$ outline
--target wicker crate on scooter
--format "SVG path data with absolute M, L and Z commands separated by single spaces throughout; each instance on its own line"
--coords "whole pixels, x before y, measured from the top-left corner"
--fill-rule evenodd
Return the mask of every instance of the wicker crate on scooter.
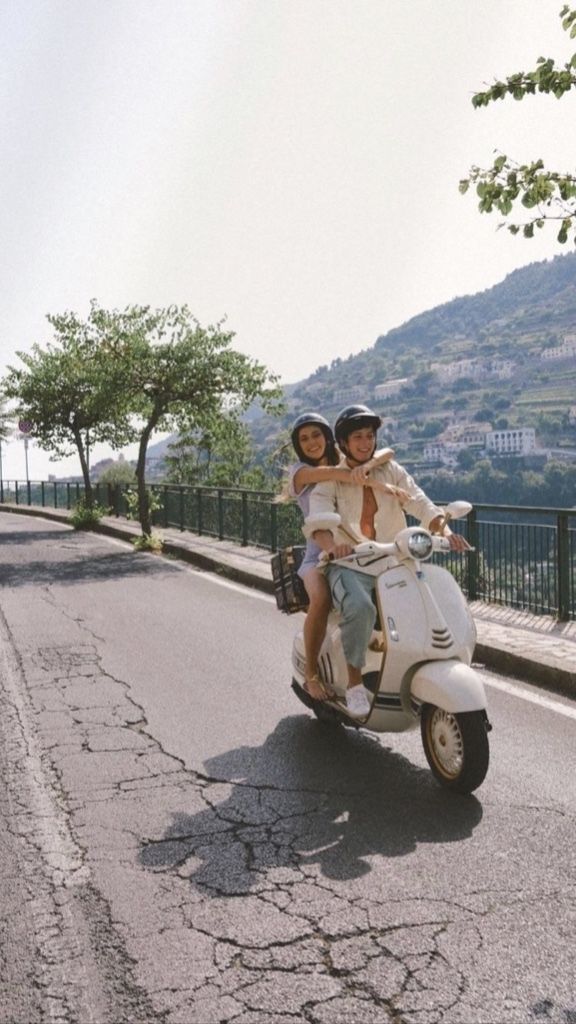
M 308 606 L 308 597 L 303 582 L 299 576 L 297 571 L 303 559 L 305 550 L 305 545 L 294 545 L 285 548 L 273 555 L 271 561 L 274 590 L 278 609 L 288 614 L 306 610 Z

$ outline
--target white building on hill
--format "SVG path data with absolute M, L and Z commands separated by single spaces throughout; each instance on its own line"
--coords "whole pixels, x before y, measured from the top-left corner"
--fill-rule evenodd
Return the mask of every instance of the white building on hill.
M 374 392 L 374 397 L 378 399 L 386 398 L 398 393 L 405 386 L 409 383 L 408 377 L 389 380 L 375 387 Z
M 423 457 L 425 462 L 434 463 L 440 463 L 445 466 L 454 467 L 458 464 L 458 452 L 466 446 L 459 443 L 444 442 L 437 440 L 426 443 L 423 449 Z
M 512 377 L 515 365 L 511 359 L 492 358 L 466 359 L 450 363 L 433 363 L 430 368 L 436 375 L 439 381 L 444 384 L 452 383 L 459 379 L 466 378 L 476 381 L 481 381 L 488 377 L 504 380 Z
M 434 372 L 441 383 L 451 383 L 464 377 L 472 379 L 477 379 L 482 370 L 477 359 L 464 359 L 449 363 L 433 363 L 430 368 L 432 372 Z
M 497 430 L 489 432 L 486 436 L 486 447 L 489 452 L 501 455 L 527 455 L 533 453 L 536 448 L 535 430 L 531 428 L 517 428 L 519 429 Z
M 576 358 L 576 335 L 570 334 L 564 337 L 563 342 L 560 346 L 549 348 L 542 350 L 540 358 L 544 361 L 550 361 L 564 359 Z
M 334 392 L 333 399 L 333 403 L 344 406 L 360 402 L 365 402 L 369 389 L 364 385 L 352 385 L 338 389 Z
M 449 425 L 441 434 L 439 440 L 448 443 L 458 443 L 465 447 L 472 446 L 478 446 L 483 447 L 485 444 L 486 436 L 492 429 L 492 424 L 488 422 L 466 422 Z

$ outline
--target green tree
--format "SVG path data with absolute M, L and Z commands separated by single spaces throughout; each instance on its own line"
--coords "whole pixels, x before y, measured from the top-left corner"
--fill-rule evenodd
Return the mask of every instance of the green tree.
M 493 416 L 493 411 L 491 407 L 483 405 L 473 414 L 472 419 L 473 421 L 482 423 L 483 422 L 490 422 Z
M 429 389 L 432 386 L 436 383 L 436 374 L 432 371 L 424 371 L 418 374 L 417 374 L 412 383 L 412 387 L 415 389 L 416 393 L 424 395 Z
M 139 446 L 136 469 L 138 508 L 138 516 L 144 538 L 150 538 L 152 531 L 150 500 L 145 481 L 146 452 L 153 431 L 174 430 L 182 434 L 210 428 L 218 418 L 226 415 L 230 421 L 238 418 L 256 399 L 260 400 L 263 410 L 271 412 L 280 409 L 280 393 L 275 379 L 263 365 L 232 349 L 233 332 L 224 331 L 221 324 L 203 328 L 184 305 L 153 310 L 149 307 L 133 306 L 123 312 L 110 314 L 110 340 L 122 346 L 127 391 L 137 427 Z
M 471 184 L 476 186 L 480 212 L 498 212 L 506 218 L 504 222 L 513 235 L 521 232 L 525 238 L 532 238 L 535 228 L 542 229 L 547 222 L 554 221 L 559 223 L 557 238 L 560 243 L 566 243 L 571 234 L 576 241 L 576 173 L 547 170 L 541 158 L 521 164 L 504 154 L 498 153 L 491 167 L 486 169 L 472 166 L 467 178 L 460 181 L 460 191 L 466 194 Z M 491 103 L 511 96 L 517 101 L 536 94 L 551 94 L 560 99 L 576 86 L 576 52 L 563 66 L 557 65 L 553 59 L 540 57 L 532 71 L 520 71 L 474 95 L 472 101 L 474 108 L 486 107 Z M 576 8 L 564 5 L 560 13 L 563 28 L 572 38 L 576 38 Z M 521 220 L 516 219 L 519 206 L 527 213 Z
M 562 423 L 561 418 L 557 415 L 542 412 L 537 415 L 536 428 L 541 437 L 549 439 L 555 439 L 561 433 L 562 427 Z
M 12 426 L 10 422 L 11 415 L 7 409 L 6 400 L 0 396 L 0 492 L 2 492 L 2 485 L 1 480 L 3 472 L 2 457 L 2 442 L 6 441 L 12 432 Z
M 120 459 L 105 467 L 98 477 L 98 483 L 115 485 L 122 484 L 134 484 L 136 480 L 135 470 L 132 464 L 123 459 Z
M 469 448 L 463 448 L 458 451 L 457 458 L 458 467 L 462 470 L 469 470 L 473 468 L 477 460 L 476 454 Z
M 568 507 L 574 507 L 576 491 L 576 466 L 550 461 L 544 469 L 544 486 L 548 501 L 551 506 Z
M 8 411 L 7 406 L 6 399 L 0 396 L 0 442 L 7 440 L 12 431 L 12 426 L 10 421 L 13 419 L 12 414 Z
M 103 333 L 102 311 L 92 302 L 90 315 L 84 323 L 73 313 L 46 316 L 54 331 L 54 341 L 43 347 L 36 343 L 29 353 L 17 352 L 23 367 L 9 367 L 1 386 L 5 396 L 15 401 L 15 417 L 30 420 L 33 426 L 32 435 L 40 448 L 51 452 L 54 459 L 69 456 L 76 448 L 80 461 L 85 489 L 86 506 L 93 507 L 93 493 L 89 470 L 89 450 L 92 443 L 109 443 L 114 448 L 120 448 L 132 439 L 133 433 L 129 420 L 123 361 Z
M 165 459 L 168 480 L 180 484 L 246 487 L 261 488 L 265 483 L 265 473 L 254 465 L 254 451 L 250 433 L 245 423 L 236 418 L 225 415 L 214 419 L 203 427 L 194 429 L 180 436 L 177 441 L 170 445 Z
M 409 432 L 412 437 L 424 439 L 433 438 L 440 434 L 445 426 L 445 420 L 441 419 L 433 418 L 421 424 L 416 423 L 409 426 Z

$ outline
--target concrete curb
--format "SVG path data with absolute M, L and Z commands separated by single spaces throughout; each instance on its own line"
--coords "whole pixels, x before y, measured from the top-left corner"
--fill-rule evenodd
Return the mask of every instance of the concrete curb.
M 522 656 L 494 645 L 478 642 L 474 651 L 474 660 L 489 668 L 502 674 L 512 676 L 526 682 L 530 682 L 541 687 L 568 697 L 576 698 L 576 672 L 569 669 L 562 669 L 542 661 L 538 661 L 527 656 Z
M 555 639 L 549 640 L 550 656 L 548 660 L 540 648 L 538 652 L 539 658 L 531 657 L 529 651 L 519 654 L 507 647 L 501 638 L 487 639 L 485 634 L 490 632 L 490 623 L 483 620 L 482 625 L 483 638 L 477 642 L 474 653 L 474 660 L 490 669 L 515 677 L 569 697 L 576 698 L 576 643 L 574 647 L 574 662 L 563 667 L 558 664 L 558 658 L 554 651 Z M 192 546 L 195 535 L 190 534 L 189 545 L 165 537 L 162 555 L 180 559 L 205 571 L 213 572 L 234 581 L 273 595 L 273 584 L 271 578 L 259 564 L 260 573 L 252 566 L 246 567 L 236 564 L 244 558 L 248 562 L 248 557 L 242 555 L 242 548 L 237 548 L 238 555 L 236 559 L 227 553 L 214 554 L 197 550 Z M 69 511 L 23 506 L 1 505 L 0 510 L 52 520 L 69 525 Z M 140 533 L 137 524 L 101 522 L 92 532 L 104 534 L 128 543 Z M 502 633 L 502 628 L 494 631 Z M 508 631 L 515 628 L 507 626 Z
M 226 563 L 214 557 L 180 546 L 172 541 L 164 541 L 163 554 L 171 555 L 194 565 L 199 568 L 222 575 L 231 580 L 252 588 L 257 589 L 269 594 L 274 594 L 272 578 L 267 579 L 247 570 Z

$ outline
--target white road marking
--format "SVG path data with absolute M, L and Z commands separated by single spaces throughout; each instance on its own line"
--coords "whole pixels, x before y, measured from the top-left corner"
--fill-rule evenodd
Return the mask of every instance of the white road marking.
M 191 570 L 196 575 L 205 579 L 209 579 L 216 584 L 241 593 L 247 596 L 270 603 L 274 605 L 276 604 L 275 598 L 272 596 L 259 591 L 249 586 L 222 579 L 219 577 L 210 573 L 203 573 L 195 570 Z
M 263 593 L 245 584 L 237 583 L 221 577 L 211 570 L 202 570 L 194 568 L 186 563 L 171 560 L 170 564 L 175 568 L 179 570 L 195 576 L 200 579 L 214 583 L 219 586 L 250 596 L 258 600 L 262 600 L 269 603 L 276 604 L 275 598 L 271 595 Z M 111 541 L 126 550 L 126 542 L 114 537 L 107 537 L 107 540 Z M 144 552 L 152 558 L 157 558 L 157 556 L 150 553 Z
M 515 697 L 537 705 L 559 714 L 576 720 L 576 707 L 571 706 L 549 698 L 534 692 L 523 689 L 520 684 L 516 684 L 502 680 L 488 679 L 484 677 L 484 681 L 487 686 L 501 691 Z
M 215 573 L 209 570 L 200 570 L 192 568 L 188 565 L 176 562 L 170 563 L 180 570 L 195 576 L 200 579 L 211 582 L 217 585 L 240 593 L 275 605 L 276 603 L 275 598 L 271 595 L 262 592 L 245 584 L 235 582 L 222 578 Z

